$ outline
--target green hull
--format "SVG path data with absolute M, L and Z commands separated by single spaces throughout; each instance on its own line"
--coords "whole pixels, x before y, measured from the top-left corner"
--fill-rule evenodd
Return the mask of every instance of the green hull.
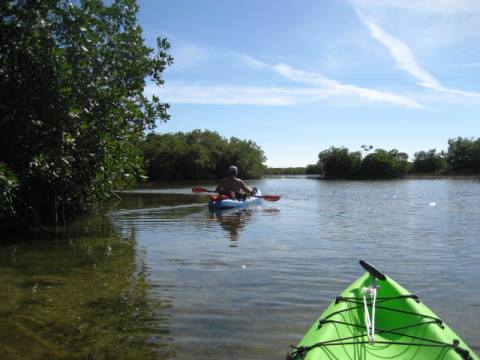
M 447 325 L 440 321 L 434 313 L 400 285 L 388 277 L 384 281 L 377 280 L 378 288 L 377 293 L 374 343 L 369 343 L 364 319 L 363 288 L 370 286 L 373 278 L 367 272 L 347 288 L 335 302 L 331 304 L 307 332 L 290 358 L 295 360 L 304 359 L 308 360 L 343 359 L 359 360 L 374 359 L 419 359 L 432 360 L 436 359 L 449 360 L 480 359 Z M 372 307 L 369 301 L 369 311 L 371 316 Z

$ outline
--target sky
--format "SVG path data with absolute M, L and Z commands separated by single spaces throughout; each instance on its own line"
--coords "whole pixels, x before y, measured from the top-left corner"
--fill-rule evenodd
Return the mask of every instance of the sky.
M 446 150 L 448 138 L 480 136 L 480 1 L 472 0 L 249 0 L 139 0 L 139 20 L 147 44 L 154 48 L 156 37 L 166 37 L 170 41 L 174 64 L 164 71 L 165 86 L 161 88 L 149 83 L 144 91 L 148 95 L 156 95 L 171 105 L 171 119 L 166 123 L 159 123 L 155 131 L 160 133 L 209 129 L 225 137 L 236 137 L 255 141 L 265 152 L 268 167 L 303 166 L 317 162 L 319 152 L 331 146 L 343 146 L 357 152 L 363 144 L 386 149 L 397 149 L 413 156 L 415 152 L 429 149 Z

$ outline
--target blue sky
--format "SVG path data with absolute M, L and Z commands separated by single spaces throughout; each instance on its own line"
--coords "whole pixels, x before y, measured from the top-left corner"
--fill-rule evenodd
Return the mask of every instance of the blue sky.
M 302 166 L 316 162 L 320 151 L 332 145 L 358 150 L 362 144 L 388 149 L 395 148 L 413 155 L 417 150 L 446 149 L 448 137 L 480 137 L 480 0 L 337 0 L 333 1 L 323 0 L 139 0 L 140 8 L 139 18 L 147 43 L 154 47 L 156 36 L 168 37 L 175 63 L 165 71 L 165 87 L 160 89 L 149 84 L 145 91 L 148 95 L 155 94 L 171 104 L 171 121 L 157 127 L 156 132 L 190 131 L 197 128 L 217 131 L 222 135 L 254 140 L 265 150 L 268 166 Z

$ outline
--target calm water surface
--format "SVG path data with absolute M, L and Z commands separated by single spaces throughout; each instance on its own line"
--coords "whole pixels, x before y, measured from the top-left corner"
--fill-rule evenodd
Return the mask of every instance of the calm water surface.
M 122 201 L 103 214 L 80 220 L 67 228 L 61 228 L 55 238 L 27 241 L 0 247 L 0 358 L 134 358 L 183 359 L 282 359 L 334 297 L 362 273 L 357 259 L 367 259 L 416 294 L 469 343 L 474 350 L 480 352 L 480 182 L 472 180 L 408 180 L 377 182 L 330 182 L 301 178 L 272 178 L 250 183 L 268 194 L 282 195 L 282 200 L 243 210 L 212 214 L 206 209 L 206 196 L 191 194 L 189 183 L 162 185 L 121 193 Z

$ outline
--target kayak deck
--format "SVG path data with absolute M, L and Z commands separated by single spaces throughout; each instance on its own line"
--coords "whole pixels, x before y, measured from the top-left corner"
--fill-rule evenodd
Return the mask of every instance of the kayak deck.
M 444 323 L 426 306 L 420 302 L 416 296 L 411 294 L 388 276 L 384 281 L 378 281 L 378 287 L 375 306 L 375 325 L 374 342 L 370 342 L 368 338 L 365 315 L 364 293 L 363 289 L 370 287 L 374 281 L 371 275 L 366 273 L 349 286 L 324 312 L 308 331 L 289 358 L 297 360 L 335 359 L 410 359 L 475 360 L 479 359 L 471 349 Z M 366 298 L 368 313 L 372 312 L 372 299 Z

